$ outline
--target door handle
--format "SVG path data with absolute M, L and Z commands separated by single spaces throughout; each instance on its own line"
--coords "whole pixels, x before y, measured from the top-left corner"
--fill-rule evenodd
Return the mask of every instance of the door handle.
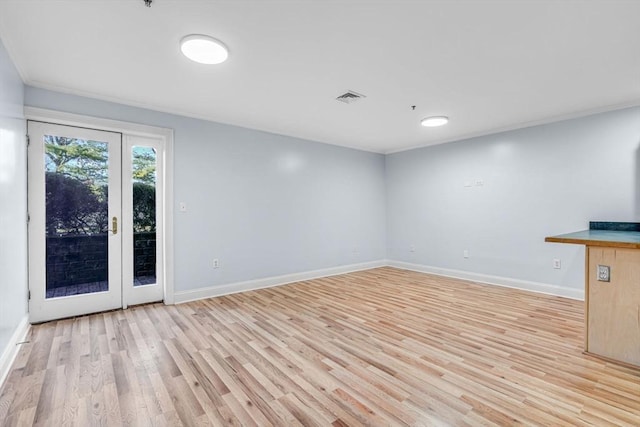
M 112 219 L 112 230 L 113 235 L 116 235 L 118 232 L 118 222 L 117 217 L 114 216 Z

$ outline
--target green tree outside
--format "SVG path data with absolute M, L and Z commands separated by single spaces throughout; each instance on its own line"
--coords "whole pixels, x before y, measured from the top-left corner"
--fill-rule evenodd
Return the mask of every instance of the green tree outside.
M 45 158 L 47 203 L 47 231 L 50 235 L 103 233 L 107 232 L 108 198 L 107 188 L 108 182 L 108 146 L 103 142 L 46 135 L 45 140 Z M 132 154 L 133 200 L 133 211 L 134 232 L 155 231 L 155 195 L 156 173 L 156 151 L 151 147 L 134 147 Z

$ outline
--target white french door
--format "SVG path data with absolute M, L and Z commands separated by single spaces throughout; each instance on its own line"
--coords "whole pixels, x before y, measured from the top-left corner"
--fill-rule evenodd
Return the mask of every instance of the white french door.
M 33 121 L 28 121 L 29 145 L 29 287 L 30 291 L 29 310 L 31 323 L 109 310 L 163 299 L 162 266 L 162 208 L 162 151 L 160 143 L 152 139 L 124 136 L 120 133 Z
M 125 135 L 123 143 L 123 184 L 122 188 L 123 218 L 123 307 L 162 300 L 164 295 L 164 277 L 163 273 L 164 257 L 163 245 L 164 235 L 163 195 L 164 191 L 164 149 L 162 140 L 153 138 Z

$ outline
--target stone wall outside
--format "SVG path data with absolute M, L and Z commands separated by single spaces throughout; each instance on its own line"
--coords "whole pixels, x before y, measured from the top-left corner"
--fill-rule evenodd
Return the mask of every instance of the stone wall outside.
M 46 237 L 46 276 L 47 289 L 86 283 L 106 281 L 108 277 L 107 254 L 107 241 L 108 237 L 105 233 L 98 235 L 74 235 Z M 134 273 L 135 277 L 155 275 L 156 261 L 156 237 L 155 232 L 134 233 Z

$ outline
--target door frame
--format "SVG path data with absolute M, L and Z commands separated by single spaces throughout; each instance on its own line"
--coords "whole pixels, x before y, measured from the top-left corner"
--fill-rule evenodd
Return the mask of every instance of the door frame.
M 127 136 L 137 136 L 161 140 L 164 147 L 163 157 L 164 163 L 163 201 L 162 212 L 164 222 L 162 233 L 164 237 L 161 250 L 164 263 L 164 271 L 157 273 L 162 274 L 164 298 L 163 302 L 167 305 L 175 304 L 174 293 L 173 206 L 173 162 L 174 134 L 173 129 L 146 125 L 136 123 L 107 119 L 52 110 L 25 106 L 24 111 L 26 120 L 32 120 L 70 126 L 91 128 L 99 130 L 122 133 L 123 139 Z M 126 300 L 122 306 L 126 307 Z

